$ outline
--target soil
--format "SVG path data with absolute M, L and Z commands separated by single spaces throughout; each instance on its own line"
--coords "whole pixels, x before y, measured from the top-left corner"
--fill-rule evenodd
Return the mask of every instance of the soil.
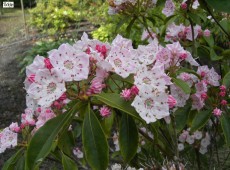
M 31 44 L 27 42 L 23 42 L 25 43 L 16 44 L 11 46 L 7 48 L 0 49 L 0 104 L 0 129 L 4 128 L 8 126 L 13 122 L 18 122 L 20 119 L 20 114 L 24 112 L 23 111 L 25 108 L 25 91 L 23 88 L 24 75 L 23 74 L 19 74 L 20 69 L 16 57 L 20 55 L 31 47 Z M 6 160 L 14 153 L 12 149 L 8 150 L 3 154 L 0 154 L 0 169 L 5 160 Z

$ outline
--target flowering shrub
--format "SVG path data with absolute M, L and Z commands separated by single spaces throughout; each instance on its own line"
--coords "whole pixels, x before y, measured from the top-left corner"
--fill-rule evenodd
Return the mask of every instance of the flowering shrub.
M 64 169 L 76 169 L 80 167 L 90 167 L 97 170 L 107 169 L 110 161 L 115 163 L 110 168 L 115 170 L 124 168 L 129 169 L 181 169 L 195 167 L 199 169 L 209 166 L 219 167 L 224 166 L 225 160 L 222 164 L 218 151 L 230 145 L 229 89 L 230 85 L 230 78 L 229 67 L 225 67 L 217 72 L 214 67 L 202 64 L 196 49 L 198 42 L 210 52 L 211 59 L 218 60 L 223 59 L 216 54 L 211 33 L 208 29 L 194 24 L 194 10 L 200 7 L 198 1 L 184 1 L 180 4 L 167 0 L 162 10 L 163 14 L 169 17 L 182 10 L 186 20 L 184 24 L 174 23 L 168 24 L 164 38 L 160 32 L 154 32 L 147 21 L 148 15 L 142 16 L 142 8 L 154 8 L 158 5 L 156 1 L 138 1 L 132 0 L 120 1 L 110 1 L 109 14 L 130 12 L 134 9 L 140 12 L 136 14 L 128 27 L 132 27 L 132 22 L 140 18 L 140 24 L 144 27 L 142 39 L 147 40 L 147 44 L 139 44 L 135 49 L 131 40 L 118 34 L 111 43 L 104 43 L 98 40 L 88 38 L 88 35 L 84 33 L 82 37 L 72 45 L 65 43 L 58 48 L 48 52 L 48 57 L 36 56 L 32 64 L 27 66 L 25 84 L 27 107 L 22 115 L 20 124 L 14 122 L 0 133 L 0 152 L 4 152 L 8 148 L 17 146 L 21 149 L 5 163 L 4 169 L 9 169 L 20 164 L 25 169 L 37 169 L 45 158 L 50 157 L 62 163 Z M 17 138 L 20 133 L 23 138 Z

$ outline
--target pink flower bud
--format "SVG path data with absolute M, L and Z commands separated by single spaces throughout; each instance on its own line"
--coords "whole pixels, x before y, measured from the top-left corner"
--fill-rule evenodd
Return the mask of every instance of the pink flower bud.
M 170 109 L 174 107 L 177 103 L 176 99 L 171 95 L 169 95 L 168 98 L 168 104 Z
M 206 29 L 207 30 L 204 30 L 203 34 L 205 37 L 209 37 L 211 34 L 210 30 Z
M 216 116 L 219 116 L 217 117 L 221 116 L 222 112 L 220 109 L 216 108 L 215 108 L 212 113 Z
M 206 74 L 203 70 L 200 74 L 202 78 L 206 76 Z
M 225 85 L 221 85 L 220 88 L 221 91 L 226 91 L 226 86 Z
M 135 85 L 131 87 L 131 91 L 132 95 L 136 96 L 137 94 L 138 96 L 139 90 L 137 87 L 138 86 L 136 86 Z
M 45 65 L 47 69 L 51 70 L 53 67 L 51 63 L 49 58 L 45 58 L 44 61 Z
M 32 83 L 35 81 L 35 74 L 31 74 L 28 78 L 27 76 L 28 81 Z
M 180 7 L 184 10 L 188 9 L 187 8 L 187 4 L 185 3 L 181 3 L 181 6 Z
M 222 107 L 223 106 L 227 105 L 227 101 L 226 100 L 222 100 L 221 103 Z
M 130 100 L 132 96 L 131 90 L 129 89 L 124 88 L 126 89 L 122 90 L 121 95 L 122 98 L 126 100 Z
M 201 99 L 205 100 L 209 97 L 208 96 L 206 93 L 202 93 L 201 95 Z
M 106 106 L 102 106 L 104 107 L 101 107 L 99 111 L 101 116 L 103 117 L 107 117 L 111 115 L 111 110 Z
M 219 94 L 219 96 L 223 97 L 227 94 L 226 93 L 225 91 L 221 91 Z
M 10 130 L 16 132 L 17 134 L 20 130 L 20 126 L 19 128 L 18 123 L 11 123 L 10 127 L 9 125 Z
M 59 100 L 63 101 L 63 100 L 67 99 L 67 97 L 66 93 L 61 94 L 63 95 L 57 100 Z
M 92 80 L 91 85 L 87 92 L 87 94 L 90 94 L 88 95 L 92 94 L 96 94 L 101 93 L 102 90 L 106 85 L 102 83 L 102 81 L 95 79 L 96 80 Z
M 183 60 L 185 60 L 187 57 L 187 53 L 184 53 L 180 55 L 180 59 Z

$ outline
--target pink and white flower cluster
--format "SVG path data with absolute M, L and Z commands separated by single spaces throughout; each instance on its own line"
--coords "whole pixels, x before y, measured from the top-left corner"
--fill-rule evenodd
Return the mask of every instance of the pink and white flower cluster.
M 191 26 L 184 26 L 183 24 L 177 25 L 174 22 L 167 27 L 165 39 L 166 42 L 173 42 L 181 40 L 184 41 L 186 40 L 193 41 L 193 37 L 194 39 L 194 40 L 202 36 L 209 37 L 210 35 L 210 31 L 207 29 L 203 31 L 201 27 L 202 26 L 197 25 L 193 27 L 194 29 L 194 38 L 192 35 L 192 30 Z
M 31 126 L 34 132 L 46 123 L 50 119 L 56 116 L 56 112 L 61 113 L 65 112 L 64 106 L 73 99 L 86 100 L 92 95 L 101 93 L 110 84 L 106 84 L 106 79 L 110 77 L 112 74 L 116 74 L 125 79 L 129 76 L 133 77 L 134 81 L 133 86 L 120 91 L 121 97 L 125 100 L 131 100 L 131 104 L 146 123 L 151 123 L 163 118 L 167 119 L 170 114 L 170 109 L 184 106 L 190 96 L 193 101 L 193 108 L 199 110 L 204 106 L 204 102 L 207 97 L 207 86 L 219 86 L 219 76 L 213 69 L 210 69 L 206 66 L 200 66 L 193 58 L 190 52 L 186 51 L 177 41 L 164 47 L 159 44 L 157 40 L 153 40 L 147 45 L 139 45 L 137 49 L 133 48 L 131 40 L 124 38 L 118 34 L 111 44 L 101 42 L 97 40 L 91 39 L 84 33 L 81 39 L 73 45 L 67 44 L 63 44 L 57 49 L 48 52 L 48 57 L 36 56 L 32 64 L 26 68 L 25 90 L 27 91 L 27 107 L 21 117 L 21 123 L 20 128 L 12 124 L 13 131 L 18 132 L 22 130 L 27 126 Z M 188 83 L 190 87 L 194 86 L 196 89 L 196 93 L 190 95 L 183 92 L 180 88 L 173 84 L 169 75 L 174 74 L 176 70 L 183 66 L 185 62 L 189 63 L 191 66 L 198 67 L 197 73 L 200 77 L 200 79 L 191 74 L 183 73 L 177 77 Z M 102 106 L 99 111 L 102 117 L 108 117 L 111 113 L 111 109 L 106 106 Z
M 178 150 L 180 151 L 184 150 L 185 144 L 193 145 L 194 147 L 199 148 L 199 152 L 202 154 L 204 154 L 208 151 L 207 149 L 210 144 L 211 144 L 211 140 L 210 136 L 207 132 L 205 133 L 204 133 L 200 131 L 195 131 L 195 132 L 191 134 L 189 129 L 186 130 L 182 130 L 184 131 L 180 134 L 178 141 L 179 139 Z

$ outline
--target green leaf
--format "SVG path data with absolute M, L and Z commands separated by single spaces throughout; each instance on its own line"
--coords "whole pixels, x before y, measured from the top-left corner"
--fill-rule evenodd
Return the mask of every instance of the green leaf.
M 67 131 L 64 133 L 59 137 L 58 138 L 58 146 L 62 152 L 69 156 L 73 155 L 72 154 L 72 149 L 75 145 L 75 141 L 73 135 L 74 134 L 70 131 L 65 130 Z
M 116 80 L 117 80 L 131 84 L 135 83 L 134 82 L 134 80 L 133 75 L 128 76 L 127 78 L 123 78 L 120 76 L 116 74 L 113 74 L 111 77 Z
M 85 152 L 86 159 L 89 164 L 93 170 L 106 170 L 106 169 L 108 165 L 109 157 L 109 153 L 108 144 L 105 135 L 101 126 L 100 123 L 92 110 L 90 110 L 90 104 L 89 104 L 87 113 L 86 113 L 83 124 L 82 133 L 82 139 L 83 145 Z
M 230 86 L 230 71 L 224 76 L 223 81 L 223 85 L 225 85 L 228 89 Z
M 121 154 L 124 159 L 126 163 L 130 162 L 135 155 L 137 150 L 138 144 L 138 133 L 137 128 L 135 122 L 132 117 L 125 113 L 123 113 L 122 116 L 119 129 L 119 144 L 121 152 Z
M 102 93 L 94 96 L 98 98 L 97 99 L 101 101 L 107 105 L 113 108 L 115 108 L 124 112 L 132 116 L 141 121 L 143 121 L 140 117 L 138 113 L 136 111 L 131 105 L 131 103 L 126 101 L 121 98 L 119 94 L 115 93 Z
M 208 36 L 210 37 L 203 36 L 203 37 L 210 47 L 213 47 L 214 45 L 214 40 L 212 35 Z
M 56 117 L 46 122 L 45 125 L 40 128 L 35 134 L 31 140 L 29 144 L 26 156 L 26 168 L 29 170 L 34 169 L 37 164 L 41 163 L 44 159 L 50 152 L 52 148 L 52 145 L 55 139 L 58 135 L 61 130 L 69 124 L 70 124 L 72 116 L 76 114 L 77 107 L 79 107 L 80 103 L 77 103 L 72 109 L 63 114 L 59 115 Z
M 18 161 L 14 169 L 15 170 L 24 170 L 25 168 L 25 155 L 22 155 Z
M 186 94 L 190 94 L 191 93 L 191 89 L 187 83 L 180 79 L 174 78 L 172 78 L 174 83 L 183 90 Z
M 212 114 L 212 110 L 204 110 L 206 111 L 202 111 L 198 112 L 192 122 L 191 129 L 191 131 L 195 131 L 203 127 L 208 121 Z
M 189 114 L 191 107 L 191 105 L 190 104 L 186 104 L 185 107 L 181 108 L 179 108 L 175 111 L 174 116 L 175 116 L 176 128 L 179 132 L 180 131 L 185 127 Z
M 226 143 L 229 147 L 230 145 L 230 116 L 226 115 L 227 114 L 222 114 L 220 121 L 221 121 L 221 124 L 225 138 Z
M 201 23 L 200 16 L 196 14 L 192 13 L 188 13 L 189 17 L 191 18 L 193 22 L 200 25 Z
M 115 114 L 113 110 L 112 113 L 109 117 L 104 118 L 101 122 L 102 127 L 105 133 L 107 138 L 110 137 L 111 130 L 114 122 Z
M 130 22 L 126 28 L 127 37 L 131 36 L 130 35 L 131 29 L 134 23 L 137 18 L 135 16 Z
M 78 170 L 78 168 L 75 162 L 73 161 L 75 160 L 73 160 L 64 154 L 62 156 L 62 165 L 64 169 L 65 170 Z
M 218 56 L 212 47 L 211 49 L 210 47 L 210 57 L 212 61 L 215 61 L 220 60 L 224 57 L 222 56 Z
M 23 148 L 22 148 L 16 152 L 11 158 L 7 160 L 2 169 L 3 170 L 14 170 L 14 168 L 17 162 L 21 157 L 23 153 Z
M 210 6 L 216 10 L 221 12 L 225 12 L 230 13 L 230 5 L 229 0 L 220 0 L 222 1 L 218 0 L 205 0 Z
M 119 32 L 118 31 L 121 27 L 121 26 L 125 24 L 129 18 L 128 17 L 124 17 L 126 18 L 120 20 L 115 29 L 115 33 Z
M 156 22 L 154 18 L 150 17 L 146 17 L 146 19 L 150 21 L 154 27 L 156 24 Z

